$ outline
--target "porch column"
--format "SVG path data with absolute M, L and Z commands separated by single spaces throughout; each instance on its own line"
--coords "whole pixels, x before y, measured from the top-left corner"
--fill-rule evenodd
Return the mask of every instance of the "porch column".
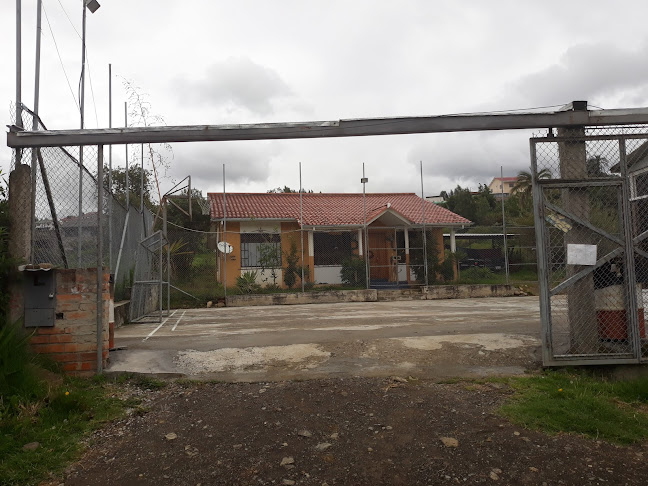
M 409 232 L 407 228 L 403 229 L 404 233 L 405 254 L 406 272 L 406 276 L 408 283 L 411 281 L 410 270 L 410 262 L 409 239 Z
M 308 245 L 308 265 L 310 269 L 311 273 L 311 283 L 317 283 L 315 270 L 314 263 L 314 234 L 312 230 L 307 231 Z
M 363 248 L 363 233 L 362 229 L 358 229 L 358 236 L 357 234 L 358 242 L 358 256 L 362 257 L 364 255 Z
M 452 253 L 455 254 L 456 252 L 456 243 L 455 230 L 454 228 L 450 228 L 450 248 Z M 458 277 L 458 261 L 455 260 L 453 267 L 454 272 L 454 279 L 456 280 Z

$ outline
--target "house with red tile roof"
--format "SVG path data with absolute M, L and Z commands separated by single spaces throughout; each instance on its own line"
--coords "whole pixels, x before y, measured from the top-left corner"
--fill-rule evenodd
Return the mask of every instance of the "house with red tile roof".
M 410 266 L 410 252 L 423 249 L 411 247 L 411 241 L 416 240 L 416 245 L 421 246 L 422 227 L 426 228 L 426 244 L 437 247 L 439 261 L 443 260 L 443 228 L 453 230 L 471 225 L 470 221 L 413 193 L 332 194 L 328 193 L 208 193 L 213 228 L 218 234 L 221 249 L 226 249 L 227 253 L 220 252 L 218 278 L 220 282 L 227 280 L 227 286 L 235 285 L 237 277 L 246 272 L 255 271 L 259 282 L 284 286 L 283 275 L 292 245 L 297 247 L 297 265 L 304 263 L 308 276 L 307 281 L 317 284 L 342 284 L 340 272 L 344 261 L 351 258 L 369 258 L 370 278 L 373 285 L 412 284 L 423 271 Z M 274 268 L 268 268 L 267 257 L 270 248 Z

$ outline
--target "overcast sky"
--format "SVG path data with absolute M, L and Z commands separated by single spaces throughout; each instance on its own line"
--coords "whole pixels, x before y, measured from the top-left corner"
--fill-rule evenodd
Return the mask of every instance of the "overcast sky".
M 647 1 L 568 0 L 522 1 L 342 0 L 314 1 L 100 0 L 102 7 L 94 14 L 88 13 L 87 42 L 90 75 L 86 82 L 86 128 L 108 127 L 108 62 L 113 65 L 113 126 L 123 126 L 124 79 L 131 81 L 168 125 L 246 123 L 462 113 L 562 105 L 573 100 L 586 100 L 601 108 L 648 107 L 648 35 L 644 24 L 648 13 Z M 498 175 L 502 165 L 507 176 L 529 167 L 528 131 L 499 132 L 413 135 L 337 139 L 175 144 L 164 186 L 191 173 L 194 186 L 206 191 L 222 190 L 222 164 L 226 164 L 228 191 L 262 191 L 279 186 L 299 187 L 298 162 L 303 164 L 303 187 L 320 192 L 360 192 L 363 161 L 369 178 L 368 192 L 420 192 L 419 161 L 423 161 L 426 196 L 461 185 L 474 188 Z M 77 91 L 80 73 L 82 0 L 44 0 L 40 114 L 49 129 L 79 128 Z M 15 98 L 15 0 L 0 1 L 0 93 L 6 126 L 11 121 L 10 104 Z M 23 103 L 33 105 L 36 0 L 23 0 Z M 11 154 L 4 140 L 0 149 L 0 166 L 6 174 Z M 115 149 L 114 164 L 123 166 L 124 156 L 122 147 Z

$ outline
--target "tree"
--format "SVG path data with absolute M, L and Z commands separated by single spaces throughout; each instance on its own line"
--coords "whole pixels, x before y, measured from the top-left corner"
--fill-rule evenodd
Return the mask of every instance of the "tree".
M 151 105 L 146 96 L 140 87 L 135 85 L 132 81 L 122 78 L 122 82 L 128 96 L 129 116 L 129 126 L 145 126 L 143 127 L 166 125 L 164 118 L 160 115 L 151 113 Z M 147 143 L 145 152 L 148 156 L 149 162 L 151 166 L 153 179 L 158 193 L 158 201 L 162 200 L 158 171 L 164 170 L 165 173 L 169 167 L 170 159 L 173 159 L 173 150 L 170 144 L 166 143 L 158 144 Z M 138 161 L 139 151 L 135 151 L 133 155 L 132 166 Z
M 128 170 L 129 181 L 128 182 L 130 203 L 132 206 L 139 207 L 141 190 L 141 180 L 142 170 L 140 165 L 131 165 Z M 126 203 L 126 172 L 125 168 L 113 168 L 112 173 L 112 193 L 125 207 Z M 144 202 L 147 207 L 152 208 L 154 204 L 151 199 L 151 191 L 153 187 L 151 177 L 151 172 L 144 169 Z M 105 165 L 104 170 L 104 187 L 108 189 L 108 180 L 109 178 L 108 169 Z
M 512 189 L 512 194 L 518 194 L 523 200 L 529 199 L 532 193 L 532 181 L 533 179 L 531 171 L 520 171 L 518 173 L 516 182 Z M 536 173 L 536 179 L 550 179 L 552 176 L 551 170 L 545 168 Z
M 610 175 L 604 169 L 610 165 L 608 159 L 600 155 L 596 155 L 591 157 L 586 160 L 586 168 L 588 177 L 604 177 Z
M 282 187 L 284 188 L 279 187 L 271 189 L 268 190 L 267 193 L 296 193 L 300 192 L 298 190 L 294 190 L 287 186 Z M 301 192 L 304 193 L 312 193 L 315 191 L 311 190 L 302 189 Z
M 210 221 L 209 205 L 201 190 L 194 188 L 191 189 L 191 198 L 192 216 L 190 220 L 186 213 L 189 213 L 189 202 L 187 197 L 188 187 L 178 194 L 184 198 L 169 198 L 174 202 L 167 205 L 167 221 L 178 226 L 203 231 L 209 231 L 210 227 Z M 177 207 L 178 205 L 182 210 Z
M 493 194 L 487 186 L 480 184 L 477 192 L 472 193 L 469 188 L 463 188 L 459 185 L 449 193 L 445 191 L 441 193 L 445 199 L 445 207 L 454 212 L 474 222 L 479 225 L 487 225 L 492 224 L 498 219 L 497 202 Z

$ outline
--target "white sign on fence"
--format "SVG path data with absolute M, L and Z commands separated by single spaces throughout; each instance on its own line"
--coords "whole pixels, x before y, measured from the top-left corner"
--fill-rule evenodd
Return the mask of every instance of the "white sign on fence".
M 577 244 L 567 244 L 567 264 L 574 265 L 595 265 L 597 258 L 597 245 Z

